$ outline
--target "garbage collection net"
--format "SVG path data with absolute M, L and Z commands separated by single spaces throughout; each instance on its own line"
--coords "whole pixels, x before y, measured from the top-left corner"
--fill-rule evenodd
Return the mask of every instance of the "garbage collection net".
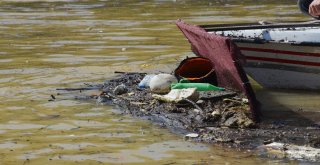
M 259 103 L 256 98 L 245 72 L 241 65 L 245 60 L 245 58 L 237 47 L 229 38 L 220 36 L 213 34 L 208 33 L 203 29 L 201 27 L 187 24 L 180 20 L 177 20 L 176 23 L 179 28 L 183 33 L 191 44 L 193 52 L 197 55 L 202 57 L 207 58 L 213 63 L 217 78 L 218 86 L 227 88 L 243 92 L 247 97 L 249 101 L 251 111 L 255 119 L 258 119 Z

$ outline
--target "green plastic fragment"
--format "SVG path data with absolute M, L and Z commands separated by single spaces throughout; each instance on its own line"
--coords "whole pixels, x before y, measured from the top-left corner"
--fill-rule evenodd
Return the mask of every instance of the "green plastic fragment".
M 226 89 L 224 88 L 215 86 L 211 84 L 207 83 L 190 83 L 183 81 L 178 82 L 180 83 L 172 83 L 171 85 L 171 89 L 180 89 L 193 88 L 197 88 L 198 91 L 212 91 L 210 90 L 222 91 Z

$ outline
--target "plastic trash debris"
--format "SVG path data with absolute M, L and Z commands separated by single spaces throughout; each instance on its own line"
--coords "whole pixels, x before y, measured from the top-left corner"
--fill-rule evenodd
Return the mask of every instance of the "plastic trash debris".
M 190 134 L 186 134 L 184 137 L 185 142 L 186 141 L 195 139 L 199 137 L 199 134 L 195 133 L 188 133 Z
M 185 99 L 188 99 L 196 102 L 198 100 L 199 96 L 199 94 L 196 88 L 189 88 L 187 89 L 172 89 L 168 94 L 164 95 L 160 95 L 156 94 L 152 95 L 153 98 L 163 101 L 168 102 L 175 102 L 177 103 Z
M 221 117 L 222 114 L 221 113 L 219 110 L 216 110 L 212 112 L 211 115 L 213 118 L 213 119 L 217 119 Z
M 199 137 L 199 134 L 195 133 L 190 133 L 184 136 L 191 138 L 195 138 Z
M 173 75 L 169 74 L 159 74 L 155 76 L 150 80 L 150 88 L 152 92 L 157 93 L 168 93 L 170 90 L 170 85 L 173 83 L 177 83 L 177 79 Z
M 128 92 L 128 91 L 127 87 L 123 84 L 116 86 L 114 90 L 113 91 L 114 94 L 117 95 L 121 95 Z
M 197 88 L 198 91 L 206 91 L 215 90 L 220 91 L 225 90 L 224 88 L 215 86 L 211 84 L 207 83 L 184 83 L 178 82 L 180 83 L 172 83 L 171 85 L 171 89 L 180 89 L 193 88 Z
M 149 74 L 145 76 L 138 85 L 139 88 L 148 88 L 150 86 L 150 82 L 153 77 L 157 75 L 154 74 Z

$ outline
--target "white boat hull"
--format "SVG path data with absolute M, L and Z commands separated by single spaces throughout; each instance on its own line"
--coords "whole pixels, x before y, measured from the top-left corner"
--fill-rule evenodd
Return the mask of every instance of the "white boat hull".
M 261 44 L 251 43 L 236 43 L 240 49 L 242 54 L 246 56 L 247 62 L 245 68 L 246 72 L 255 80 L 263 86 L 269 88 L 276 88 L 299 89 L 320 89 L 320 52 L 320 47 L 304 46 L 299 46 L 290 44 L 282 43 L 265 43 Z
M 247 63 L 245 67 L 246 72 L 255 80 L 263 86 L 269 88 L 305 89 L 320 89 L 320 26 L 314 27 L 284 28 L 249 29 L 213 31 L 209 32 L 224 36 L 229 37 L 235 42 L 240 49 L 242 54 L 246 57 Z

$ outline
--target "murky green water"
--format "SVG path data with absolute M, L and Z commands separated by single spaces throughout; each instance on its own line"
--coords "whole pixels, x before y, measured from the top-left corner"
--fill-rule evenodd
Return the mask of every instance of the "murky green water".
M 62 87 L 82 86 L 84 82 L 101 82 L 114 76 L 114 71 L 149 71 L 170 70 L 177 60 L 191 54 L 189 45 L 173 22 L 180 18 L 193 24 L 243 22 L 264 20 L 277 21 L 310 20 L 298 11 L 294 1 L 290 0 L 277 1 L 271 0 L 248 0 L 244 1 L 228 0 L 205 1 L 163 0 L 144 1 L 130 0 L 0 0 L 0 7 L 0 164 L 110 164 L 114 163 L 133 164 L 265 164 L 297 164 L 293 161 L 285 162 L 276 160 L 264 159 L 253 156 L 251 152 L 238 151 L 205 144 L 198 144 L 185 141 L 181 138 L 147 122 L 120 115 L 117 110 L 107 106 L 98 105 L 93 102 L 74 100 L 68 95 L 59 96 L 56 102 L 47 102 L 51 95 L 56 93 L 55 88 Z M 314 99 L 311 106 L 319 106 Z M 307 95 L 305 98 L 314 98 L 317 96 Z M 289 101 L 292 96 L 284 94 Z

